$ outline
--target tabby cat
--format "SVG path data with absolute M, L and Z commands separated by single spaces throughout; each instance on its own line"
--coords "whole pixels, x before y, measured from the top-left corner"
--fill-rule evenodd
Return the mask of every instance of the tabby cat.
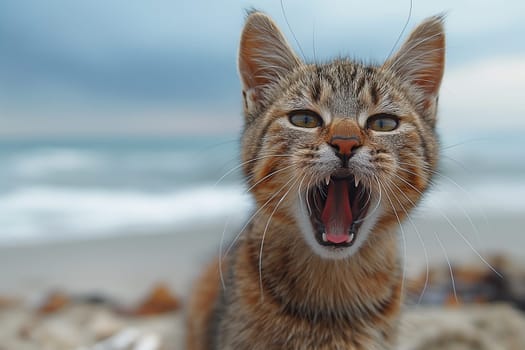
M 395 343 L 403 290 L 402 271 L 398 249 L 397 228 L 428 187 L 438 159 L 438 142 L 435 132 L 438 93 L 444 69 L 445 41 L 442 16 L 428 18 L 415 29 L 399 50 L 382 65 L 372 65 L 341 58 L 324 64 L 303 63 L 295 54 L 273 21 L 262 12 L 250 12 L 242 33 L 238 60 L 244 104 L 245 124 L 242 136 L 242 164 L 248 187 L 256 203 L 254 213 L 222 265 L 224 287 L 220 283 L 218 263 L 211 265 L 199 280 L 192 293 L 189 307 L 187 350 L 354 349 L 392 349 Z

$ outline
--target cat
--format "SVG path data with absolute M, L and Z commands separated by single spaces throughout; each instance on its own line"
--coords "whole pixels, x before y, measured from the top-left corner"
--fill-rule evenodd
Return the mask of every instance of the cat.
M 439 89 L 444 71 L 445 39 L 442 16 L 429 17 L 415 29 L 397 52 L 380 65 L 370 65 L 346 59 L 338 59 L 322 64 L 303 63 L 296 55 L 272 19 L 262 12 L 253 11 L 248 14 L 241 37 L 238 64 L 241 79 L 245 122 L 241 142 L 243 172 L 256 205 L 252 216 L 222 264 L 224 287 L 220 284 L 218 262 L 211 264 L 197 282 L 191 294 L 188 310 L 187 350 L 349 349 L 356 350 L 390 349 L 395 346 L 403 289 L 403 278 L 398 247 L 397 228 L 428 187 L 438 161 L 439 142 L 435 130 Z

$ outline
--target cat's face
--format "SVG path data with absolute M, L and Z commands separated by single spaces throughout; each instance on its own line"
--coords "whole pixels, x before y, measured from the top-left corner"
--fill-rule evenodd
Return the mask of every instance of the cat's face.
M 380 239 L 380 234 L 392 230 L 417 202 L 428 185 L 437 161 L 437 140 L 434 132 L 437 98 L 444 65 L 444 36 L 440 18 L 431 18 L 418 27 L 399 51 L 382 66 L 368 66 L 346 60 L 339 60 L 320 65 L 302 63 L 289 47 L 274 23 L 266 15 L 256 13 L 249 15 L 241 41 L 239 64 L 243 86 L 246 122 L 243 138 L 243 161 L 248 183 L 257 203 L 257 208 L 281 223 L 285 228 L 289 224 L 290 234 L 298 231 L 311 249 L 322 257 L 336 259 L 351 256 L 366 242 L 372 242 L 371 231 Z

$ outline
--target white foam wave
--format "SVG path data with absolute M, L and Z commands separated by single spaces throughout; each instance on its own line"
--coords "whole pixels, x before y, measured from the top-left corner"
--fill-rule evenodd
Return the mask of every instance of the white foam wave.
M 62 171 L 79 171 L 97 168 L 104 165 L 104 160 L 99 153 L 88 151 L 84 151 L 68 149 L 52 148 L 47 148 L 18 155 L 11 166 L 15 174 L 25 177 L 38 177 Z
M 228 217 L 233 216 L 238 220 L 244 218 L 250 207 L 249 197 L 243 194 L 242 187 L 205 187 L 167 193 L 151 193 L 124 191 L 117 191 L 39 187 L 17 190 L 0 197 L 0 227 L 4 227 L 0 239 L 0 243 L 14 243 L 27 241 L 99 236 L 122 233 L 132 229 L 154 231 L 160 228 L 196 223 L 217 222 L 224 223 Z
M 209 185 L 168 192 L 148 192 L 121 190 L 53 187 L 31 187 L 10 191 L 0 196 L 0 244 L 16 244 L 20 242 L 78 238 L 88 238 L 132 232 L 154 232 L 164 228 L 185 227 L 197 224 L 217 224 L 217 232 L 222 231 L 223 225 L 230 219 L 232 225 L 239 224 L 245 220 L 251 207 L 250 199 L 241 186 L 222 186 L 216 187 Z M 415 215 L 422 218 L 432 218 L 441 217 L 445 214 L 452 219 L 458 216 L 465 217 L 466 213 L 472 217 L 506 214 L 525 214 L 525 184 L 518 181 L 514 182 L 471 183 L 462 190 L 450 183 L 443 183 L 435 187 L 425 199 Z
M 525 213 L 525 183 L 514 179 L 498 179 L 498 181 L 482 182 L 472 182 L 468 184 L 458 184 L 450 182 L 443 182 L 436 186 L 423 202 L 419 211 L 426 216 L 437 216 L 441 217 L 445 214 L 452 217 L 456 215 L 464 216 L 466 212 L 467 214 L 477 216 L 485 216 L 497 214 L 521 214 Z

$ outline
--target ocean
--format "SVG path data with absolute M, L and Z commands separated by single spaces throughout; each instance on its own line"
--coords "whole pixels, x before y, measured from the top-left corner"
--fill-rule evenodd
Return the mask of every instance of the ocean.
M 12 245 L 76 239 L 87 239 L 133 233 L 145 234 L 149 232 L 168 231 L 175 227 L 190 227 L 195 223 L 215 223 L 221 227 L 232 217 L 239 219 L 247 216 L 252 206 L 250 197 L 246 194 L 239 168 L 239 142 L 237 136 L 218 137 L 190 136 L 167 139 L 133 139 L 33 140 L 0 140 L 0 245 Z M 499 136 L 477 133 L 450 135 L 442 139 L 443 153 L 439 174 L 435 178 L 436 183 L 414 215 L 420 218 L 447 217 L 451 219 L 467 216 L 476 220 L 499 214 L 525 214 L 525 139 L 516 133 L 511 132 Z

